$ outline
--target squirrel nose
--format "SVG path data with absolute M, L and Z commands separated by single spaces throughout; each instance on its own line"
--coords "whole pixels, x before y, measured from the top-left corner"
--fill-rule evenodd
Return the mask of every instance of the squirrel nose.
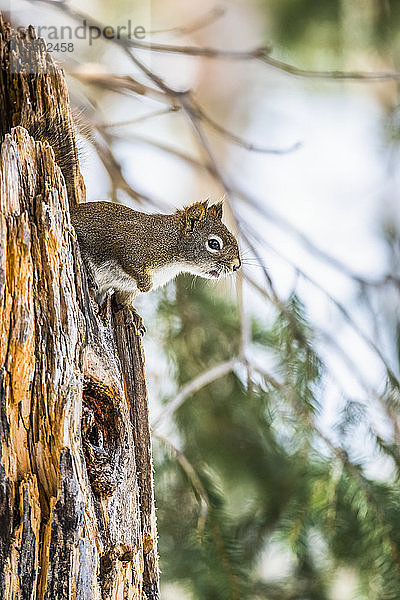
M 241 265 L 241 261 L 239 257 L 234 261 L 234 262 L 232 266 L 233 271 L 237 271 L 240 267 Z

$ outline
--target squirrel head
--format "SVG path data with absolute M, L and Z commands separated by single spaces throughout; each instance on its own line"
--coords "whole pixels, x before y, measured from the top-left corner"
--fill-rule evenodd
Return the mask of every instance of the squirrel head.
M 207 201 L 195 203 L 176 212 L 179 219 L 181 232 L 180 249 L 185 262 L 190 272 L 201 277 L 212 279 L 217 279 L 238 269 L 241 265 L 238 244 L 235 238 L 222 222 L 223 206 L 222 201 L 209 206 Z

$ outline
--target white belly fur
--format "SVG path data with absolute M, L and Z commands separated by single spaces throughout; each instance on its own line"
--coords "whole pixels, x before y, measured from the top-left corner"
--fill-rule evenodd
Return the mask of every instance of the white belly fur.
M 102 293 L 112 288 L 116 291 L 135 293 L 139 293 L 135 279 L 126 273 L 113 261 L 110 261 L 96 268 L 92 263 L 90 266 L 97 285 Z M 185 270 L 185 264 L 176 262 L 170 265 L 153 270 L 152 274 L 153 286 L 154 289 L 164 285 L 174 278 L 180 273 Z
M 103 264 L 99 267 L 92 267 L 94 277 L 101 292 L 105 292 L 112 288 L 115 290 L 126 292 L 138 292 L 135 279 L 127 274 L 113 261 L 108 262 Z
M 162 286 L 169 282 L 170 280 L 174 279 L 177 275 L 185 270 L 186 264 L 177 262 L 168 266 L 162 267 L 154 270 L 152 274 L 153 288 L 157 288 Z

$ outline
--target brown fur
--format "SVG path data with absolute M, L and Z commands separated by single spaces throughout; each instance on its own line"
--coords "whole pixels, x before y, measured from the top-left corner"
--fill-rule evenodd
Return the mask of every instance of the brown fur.
M 222 222 L 222 202 L 209 206 L 207 202 L 198 202 L 172 214 L 148 214 L 136 211 L 121 205 L 105 202 L 94 202 L 80 205 L 71 211 L 71 218 L 78 237 L 81 253 L 98 288 L 98 299 L 101 303 L 107 290 L 114 289 L 123 303 L 131 304 L 134 297 L 140 292 L 146 292 L 152 289 L 154 283 L 161 285 L 173 277 L 179 272 L 189 272 L 207 278 L 217 278 L 239 268 L 240 264 L 239 251 L 237 241 Z M 224 244 L 220 251 L 212 252 L 208 249 L 207 242 L 210 235 L 216 235 Z

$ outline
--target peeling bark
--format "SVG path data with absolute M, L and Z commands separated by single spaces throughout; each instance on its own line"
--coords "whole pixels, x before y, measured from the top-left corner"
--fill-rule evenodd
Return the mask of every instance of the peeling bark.
M 2 141 L 0 159 L 0 588 L 0 597 L 9 600 L 132 600 L 158 598 L 158 566 L 147 397 L 141 340 L 135 315 L 109 301 L 102 314 L 89 293 L 76 238 L 69 216 L 69 204 L 84 200 L 84 189 L 76 155 L 67 186 L 52 146 L 34 138 L 38 115 L 53 115 L 61 137 L 66 130 L 69 149 L 76 152 L 65 80 L 45 51 L 44 42 L 29 35 L 13 33 L 9 26 L 0 20 L 0 47 L 2 68 L 0 78 L 0 132 Z M 39 66 L 33 74 L 25 72 L 26 55 Z

